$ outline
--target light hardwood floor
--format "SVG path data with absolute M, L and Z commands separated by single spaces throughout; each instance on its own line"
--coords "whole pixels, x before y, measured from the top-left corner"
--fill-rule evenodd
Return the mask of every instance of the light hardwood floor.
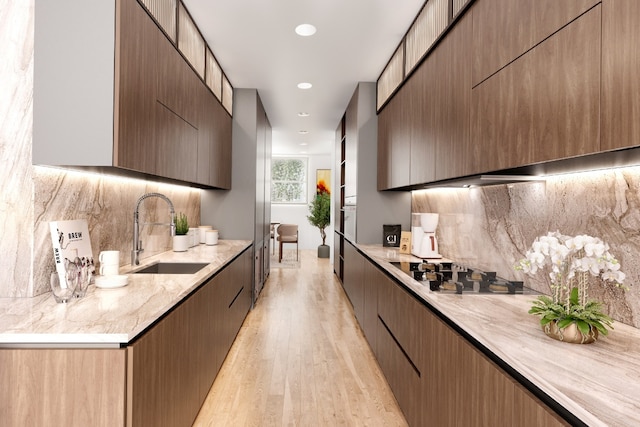
M 273 268 L 255 307 L 248 315 L 193 426 L 407 426 L 406 421 L 353 315 L 352 307 L 347 299 L 328 259 L 317 259 L 315 250 L 300 250 L 300 268 Z

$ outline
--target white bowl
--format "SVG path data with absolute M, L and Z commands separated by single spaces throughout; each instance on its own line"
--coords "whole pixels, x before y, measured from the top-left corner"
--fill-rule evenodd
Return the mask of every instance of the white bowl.
M 128 284 L 128 275 L 108 275 L 106 276 L 95 276 L 95 283 L 96 287 L 106 289 L 110 289 L 122 287 Z

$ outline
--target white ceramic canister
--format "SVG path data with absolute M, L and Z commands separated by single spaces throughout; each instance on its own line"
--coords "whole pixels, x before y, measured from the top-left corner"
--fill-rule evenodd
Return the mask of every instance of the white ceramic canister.
M 209 230 L 207 231 L 206 232 L 206 244 L 209 245 L 217 245 L 218 243 L 218 239 L 219 235 L 218 230 Z
M 191 237 L 190 243 L 190 247 L 198 246 L 200 238 L 199 229 L 194 227 L 190 227 L 187 235 Z
M 202 225 L 198 227 L 199 229 L 199 242 L 202 243 L 206 243 L 206 231 L 211 230 L 212 228 L 212 226 L 208 225 Z

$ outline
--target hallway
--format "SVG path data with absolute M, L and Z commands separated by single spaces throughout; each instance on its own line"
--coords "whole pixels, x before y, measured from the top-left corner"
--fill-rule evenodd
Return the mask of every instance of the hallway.
M 355 319 L 350 305 L 328 259 L 318 259 L 315 250 L 301 250 L 299 266 L 291 268 L 272 268 L 269 278 L 255 307 L 248 315 L 193 426 L 406 426 L 406 422 Z

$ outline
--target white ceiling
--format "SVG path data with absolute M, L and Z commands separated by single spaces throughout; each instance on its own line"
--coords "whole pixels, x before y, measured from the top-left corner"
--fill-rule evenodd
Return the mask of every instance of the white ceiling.
M 359 81 L 372 82 L 376 80 L 425 0 L 183 0 L 234 88 L 257 88 L 273 129 L 273 154 L 332 153 L 336 128 Z M 309 37 L 298 36 L 294 31 L 296 26 L 304 23 L 312 24 L 318 28 L 316 34 Z M 309 82 L 314 85 L 310 90 L 297 89 L 298 82 Z M 309 117 L 298 117 L 297 112 L 309 112 Z M 300 130 L 307 130 L 309 134 L 301 135 Z

